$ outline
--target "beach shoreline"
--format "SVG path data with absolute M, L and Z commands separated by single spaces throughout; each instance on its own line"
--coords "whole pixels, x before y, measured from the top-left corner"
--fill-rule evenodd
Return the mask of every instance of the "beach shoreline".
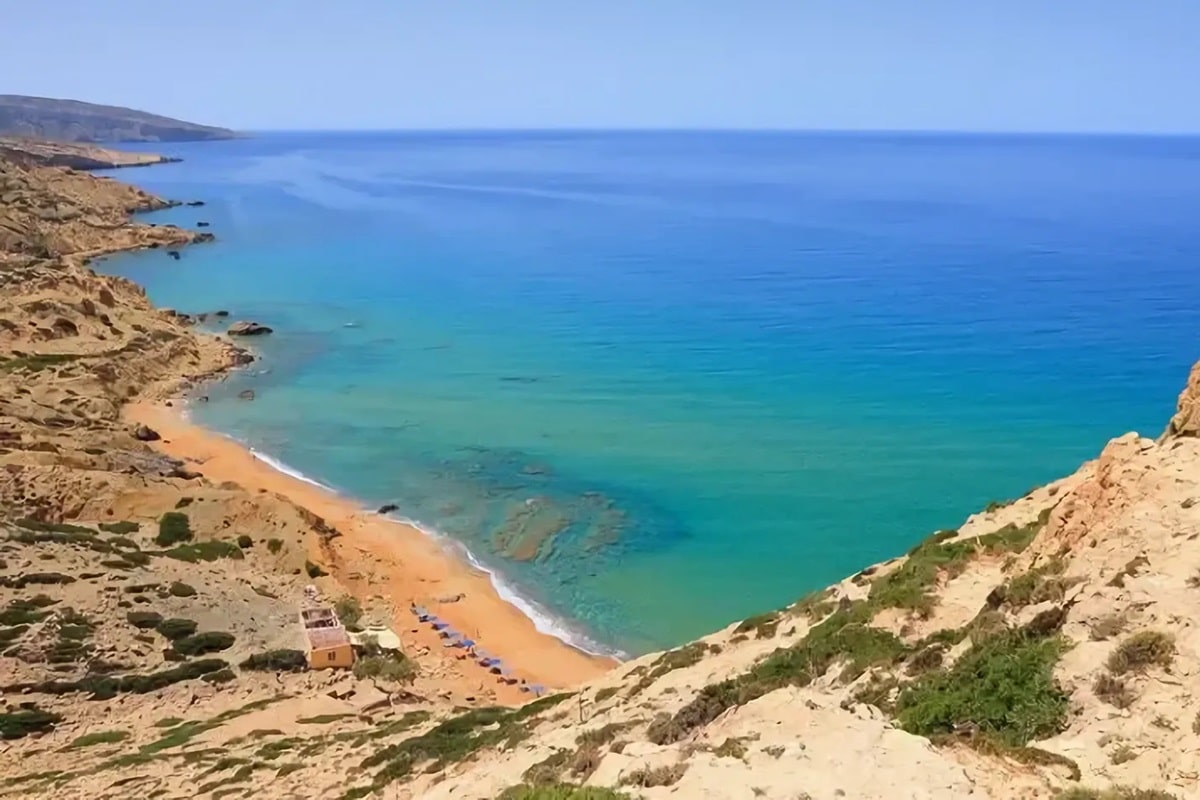
M 150 445 L 201 473 L 212 484 L 232 482 L 249 491 L 274 493 L 319 516 L 342 534 L 318 550 L 315 544 L 308 555 L 366 607 L 387 606 L 392 625 L 408 649 L 435 655 L 446 651 L 434 630 L 416 622 L 409 609 L 412 604 L 423 606 L 505 662 L 517 678 L 554 689 L 568 688 L 599 676 L 617 664 L 615 659 L 586 652 L 557 637 L 538 629 L 533 618 L 499 594 L 490 575 L 417 526 L 363 508 L 325 486 L 284 473 L 240 443 L 190 421 L 175 386 L 173 392 L 129 402 L 122 413 L 130 425 L 147 425 L 162 437 Z M 488 680 L 480 689 L 495 689 L 498 701 L 517 702 L 528 695 Z M 439 669 L 455 667 L 444 662 Z

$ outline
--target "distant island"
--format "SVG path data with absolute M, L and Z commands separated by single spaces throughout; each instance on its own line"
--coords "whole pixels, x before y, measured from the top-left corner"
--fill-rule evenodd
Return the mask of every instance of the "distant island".
M 229 129 L 197 124 L 126 108 L 93 104 L 80 101 L 16 95 L 0 95 L 0 135 L 70 142 L 156 142 L 214 140 L 236 138 L 240 135 Z

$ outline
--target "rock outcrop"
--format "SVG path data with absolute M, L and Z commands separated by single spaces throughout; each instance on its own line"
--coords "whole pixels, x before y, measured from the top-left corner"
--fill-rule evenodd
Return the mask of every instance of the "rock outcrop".
M 228 329 L 226 333 L 230 336 L 259 336 L 273 333 L 273 329 L 267 326 L 256 322 L 246 321 L 234 322 Z
M 1200 436 L 1200 362 L 1191 371 L 1184 389 L 1179 396 L 1175 415 L 1170 420 L 1162 437 L 1164 441 L 1173 437 L 1193 437 Z

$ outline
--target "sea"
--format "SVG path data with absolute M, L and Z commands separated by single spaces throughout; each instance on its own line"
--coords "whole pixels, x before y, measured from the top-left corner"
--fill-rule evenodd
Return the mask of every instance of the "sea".
M 116 256 L 97 267 L 142 283 L 155 303 L 191 313 L 219 310 L 273 327 L 275 334 L 253 341 L 261 361 L 204 391 L 210 401 L 190 406 L 194 421 L 244 443 L 277 468 L 327 486 L 371 508 L 394 502 L 401 517 L 460 548 L 544 629 L 588 650 L 627 656 L 676 645 L 746 616 L 779 607 L 879 560 L 902 553 L 933 530 L 956 527 L 972 512 L 1070 472 L 1124 431 L 1159 435 L 1200 347 L 1200 138 L 890 133 L 491 131 L 487 132 L 266 132 L 233 141 L 137 145 L 184 161 L 114 174 L 168 198 L 206 203 L 155 213 L 145 221 L 207 227 L 218 241 L 185 249 L 179 262 L 156 250 Z

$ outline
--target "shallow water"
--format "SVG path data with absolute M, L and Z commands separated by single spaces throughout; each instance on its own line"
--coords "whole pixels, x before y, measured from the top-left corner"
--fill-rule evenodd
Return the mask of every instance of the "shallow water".
M 118 257 L 100 266 L 140 281 L 157 303 L 195 312 L 220 308 L 275 326 L 258 367 L 213 389 L 194 417 L 369 505 L 398 502 L 407 515 L 458 540 L 528 597 L 600 646 L 635 652 L 685 641 L 734 619 L 778 605 L 909 546 L 932 529 L 957 525 L 971 510 L 1071 471 L 1112 437 L 1132 428 L 1155 436 L 1165 423 L 1197 348 L 1195 309 L 1200 290 L 1200 139 L 793 134 L 496 134 L 268 134 L 242 141 L 168 146 L 184 163 L 117 174 L 162 195 L 208 202 L 155 215 L 184 225 L 209 220 L 220 242 L 189 249 L 178 264 L 157 251 Z M 235 397 L 248 386 L 258 394 L 252 403 Z

